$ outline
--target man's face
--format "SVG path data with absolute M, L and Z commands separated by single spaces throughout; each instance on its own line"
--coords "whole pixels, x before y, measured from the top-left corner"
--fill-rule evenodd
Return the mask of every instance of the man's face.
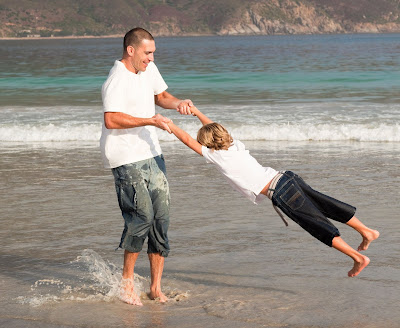
M 156 49 L 154 40 L 143 40 L 140 44 L 140 45 L 135 48 L 133 52 L 133 56 L 131 58 L 131 63 L 134 68 L 137 72 L 136 73 L 140 71 L 144 72 L 151 61 L 154 61 L 154 53 Z

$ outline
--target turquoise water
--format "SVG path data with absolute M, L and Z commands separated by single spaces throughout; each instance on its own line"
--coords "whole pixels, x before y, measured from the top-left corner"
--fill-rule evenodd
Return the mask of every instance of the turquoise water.
M 398 102 L 400 74 L 399 69 L 400 60 L 398 55 L 400 35 L 341 35 L 337 36 L 272 36 L 220 38 L 205 38 L 201 41 L 187 40 L 184 45 L 185 49 L 177 54 L 176 49 L 182 49 L 179 39 L 163 40 L 170 50 L 161 54 L 163 59 L 161 66 L 170 80 L 170 85 L 175 87 L 184 85 L 186 94 L 196 89 L 202 101 L 207 102 L 207 96 L 215 97 L 214 101 L 218 103 L 227 101 L 244 103 L 257 101 L 265 103 L 278 102 L 330 101 L 334 100 L 343 101 L 378 101 Z M 164 45 L 161 41 L 159 47 Z
M 178 95 L 189 95 L 200 104 L 253 103 L 344 101 L 391 103 L 400 103 L 400 59 L 398 55 L 400 48 L 400 34 L 395 34 L 381 35 L 294 36 L 201 37 L 195 38 L 157 38 L 156 62 L 171 90 Z M 121 39 L 86 39 L 82 40 L 45 40 L 1 41 L 0 87 L 1 97 L 0 106 L 15 105 L 49 105 L 100 104 L 99 90 L 114 60 L 121 57 Z

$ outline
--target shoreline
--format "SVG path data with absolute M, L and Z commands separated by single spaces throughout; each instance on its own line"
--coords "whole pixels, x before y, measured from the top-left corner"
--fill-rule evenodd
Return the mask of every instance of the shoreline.
M 372 34 L 376 35 L 393 34 L 400 34 L 400 31 L 390 32 L 377 32 L 369 31 L 367 32 L 354 32 L 332 33 L 310 33 L 288 34 L 210 34 L 201 34 L 195 33 L 191 34 L 171 35 L 159 35 L 153 34 L 153 36 L 158 38 L 169 37 L 183 37 L 208 37 L 213 36 L 217 37 L 224 36 L 229 36 L 233 37 L 240 36 L 281 36 L 285 35 L 289 36 L 312 35 L 363 35 Z M 47 40 L 78 39 L 95 39 L 118 38 L 123 38 L 125 34 L 114 34 L 112 35 L 90 36 L 89 35 L 83 36 L 62 36 L 42 37 L 38 36 L 26 37 L 0 37 L 0 41 L 5 40 Z
M 103 35 L 101 36 L 64 36 L 44 37 L 6 37 L 0 38 L 0 40 L 42 40 L 61 39 L 93 39 L 112 38 L 117 38 L 124 37 L 124 35 Z

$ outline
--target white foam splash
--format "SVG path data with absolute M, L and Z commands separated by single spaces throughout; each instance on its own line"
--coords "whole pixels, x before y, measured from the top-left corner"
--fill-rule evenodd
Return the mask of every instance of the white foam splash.
M 59 302 L 67 300 L 80 302 L 91 300 L 111 301 L 119 298 L 120 293 L 121 273 L 121 269 L 112 263 L 103 260 L 99 254 L 92 250 L 86 248 L 82 253 L 72 264 L 78 264 L 79 268 L 83 269 L 83 276 L 75 281 L 71 282 L 65 282 L 59 279 L 51 278 L 41 279 L 35 282 L 31 287 L 31 296 L 22 296 L 17 298 L 18 302 L 32 306 L 39 306 L 46 303 L 53 302 Z M 140 296 L 144 291 L 143 283 L 148 283 L 147 279 L 136 274 L 134 278 L 135 292 Z
M 74 262 L 83 264 L 88 270 L 93 281 L 91 288 L 96 292 L 104 296 L 105 299 L 119 297 L 120 283 L 122 279 L 121 269 L 112 263 L 104 261 L 99 254 L 92 250 L 86 248 L 82 253 Z M 134 278 L 135 288 L 135 292 L 139 295 L 144 291 L 143 284 L 146 279 L 136 274 Z

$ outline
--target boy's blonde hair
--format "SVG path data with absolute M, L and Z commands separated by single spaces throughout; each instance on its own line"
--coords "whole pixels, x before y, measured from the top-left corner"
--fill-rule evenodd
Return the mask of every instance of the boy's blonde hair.
M 228 131 L 220 124 L 215 122 L 211 123 L 205 125 L 199 129 L 197 136 L 197 141 L 202 145 L 208 148 L 216 150 L 220 150 L 222 149 L 226 150 L 230 147 L 233 142 L 232 138 Z

